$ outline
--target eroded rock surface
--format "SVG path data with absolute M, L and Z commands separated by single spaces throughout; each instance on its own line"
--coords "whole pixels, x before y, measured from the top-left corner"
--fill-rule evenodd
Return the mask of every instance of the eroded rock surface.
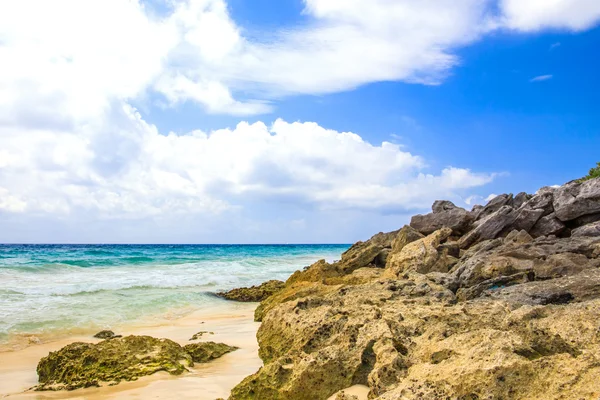
M 260 302 L 283 288 L 284 282 L 276 280 L 270 280 L 260 285 L 247 288 L 238 288 L 225 292 L 217 293 L 217 296 L 233 301 L 244 302 Z
M 353 384 L 369 386 L 369 399 L 538 399 L 543 392 L 543 399 L 595 399 L 600 397 L 600 260 L 600 237 L 596 236 L 595 220 L 584 216 L 599 214 L 592 200 L 600 179 L 582 185 L 571 183 L 567 192 L 575 195 L 575 199 L 567 199 L 562 188 L 544 188 L 535 195 L 500 195 L 483 207 L 475 207 L 469 214 L 469 227 L 457 229 L 447 212 L 463 213 L 450 202 L 435 202 L 433 213 L 398 231 L 377 235 L 372 239 L 353 246 L 340 261 L 330 264 L 323 260 L 292 275 L 282 290 L 260 303 L 256 316 L 262 323 L 257 335 L 264 367 L 238 385 L 232 392 L 230 399 L 324 400 Z M 379 257 L 385 251 L 385 266 Z
M 147 336 L 128 336 L 123 338 L 114 338 L 100 342 L 96 344 L 79 342 L 70 344 L 40 360 L 37 369 L 39 384 L 35 390 L 71 390 L 105 384 L 112 385 L 124 381 L 136 380 L 140 377 L 163 371 L 173 375 L 180 375 L 196 362 L 207 362 L 237 348 L 222 344 L 210 342 L 191 344 L 184 347 L 168 339 L 159 339 Z

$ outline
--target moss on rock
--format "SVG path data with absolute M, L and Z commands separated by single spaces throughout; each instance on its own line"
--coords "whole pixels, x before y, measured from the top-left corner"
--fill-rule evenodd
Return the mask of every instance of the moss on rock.
M 189 344 L 184 346 L 184 350 L 189 354 L 194 362 L 205 363 L 220 357 L 230 352 L 234 351 L 238 349 L 238 347 L 226 345 L 226 344 L 211 342 L 203 342 L 199 343 Z
M 217 296 L 233 301 L 244 302 L 259 302 L 264 300 L 280 290 L 284 287 L 284 282 L 276 280 L 270 280 L 258 286 L 254 286 L 247 288 L 237 288 L 227 292 L 221 292 L 217 293 Z

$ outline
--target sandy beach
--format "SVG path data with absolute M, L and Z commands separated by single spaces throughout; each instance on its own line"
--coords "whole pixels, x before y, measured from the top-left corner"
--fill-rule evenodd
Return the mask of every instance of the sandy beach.
M 166 319 L 142 322 L 135 325 L 121 327 L 117 333 L 124 335 L 147 335 L 160 338 L 168 338 L 183 345 L 189 343 L 192 335 L 200 331 L 212 332 L 215 334 L 205 334 L 200 341 L 216 341 L 239 347 L 239 349 L 207 364 L 198 364 L 187 373 L 180 376 L 172 376 L 166 373 L 159 373 L 131 382 L 122 383 L 116 386 L 75 390 L 70 392 L 36 392 L 28 390 L 37 383 L 36 367 L 39 360 L 50 352 L 76 341 L 97 342 L 91 335 L 71 336 L 39 344 L 35 344 L 19 350 L 0 352 L 0 398 L 17 399 L 139 399 L 166 398 L 212 400 L 220 397 L 227 398 L 231 389 L 245 377 L 255 372 L 263 364 L 258 355 L 258 346 L 255 335 L 260 323 L 253 322 L 254 303 L 225 303 L 211 310 L 198 311 L 177 319 Z

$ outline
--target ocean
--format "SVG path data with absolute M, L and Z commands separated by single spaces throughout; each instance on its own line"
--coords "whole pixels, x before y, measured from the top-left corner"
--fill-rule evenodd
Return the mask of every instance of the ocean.
M 0 344 L 6 344 L 15 338 L 59 335 L 68 332 L 88 332 L 155 318 L 176 318 L 198 310 L 214 308 L 224 301 L 211 294 L 218 291 L 257 284 L 272 279 L 284 280 L 292 273 L 320 259 L 337 260 L 350 245 L 0 245 Z

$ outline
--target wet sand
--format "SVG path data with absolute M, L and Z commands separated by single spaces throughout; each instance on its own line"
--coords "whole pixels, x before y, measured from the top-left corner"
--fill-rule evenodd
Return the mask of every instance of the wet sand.
M 0 398 L 37 400 L 56 399 L 177 399 L 215 400 L 220 397 L 227 398 L 231 389 L 245 377 L 257 371 L 263 365 L 258 356 L 258 346 L 255 335 L 260 324 L 253 322 L 253 314 L 256 304 L 225 303 L 210 311 L 198 311 L 181 318 L 170 320 L 150 321 L 120 328 L 115 333 L 125 335 L 148 335 L 161 338 L 168 338 L 183 345 L 189 343 L 192 335 L 200 331 L 214 332 L 214 335 L 205 334 L 200 341 L 214 341 L 236 346 L 241 348 L 207 364 L 198 364 L 187 373 L 180 376 L 172 376 L 167 373 L 158 373 L 134 382 L 126 382 L 115 386 L 55 392 L 35 392 L 27 390 L 37 384 L 36 366 L 39 360 L 50 352 L 76 341 L 97 342 L 91 335 L 81 336 L 72 336 L 40 344 L 36 344 L 16 351 L 0 352 Z

